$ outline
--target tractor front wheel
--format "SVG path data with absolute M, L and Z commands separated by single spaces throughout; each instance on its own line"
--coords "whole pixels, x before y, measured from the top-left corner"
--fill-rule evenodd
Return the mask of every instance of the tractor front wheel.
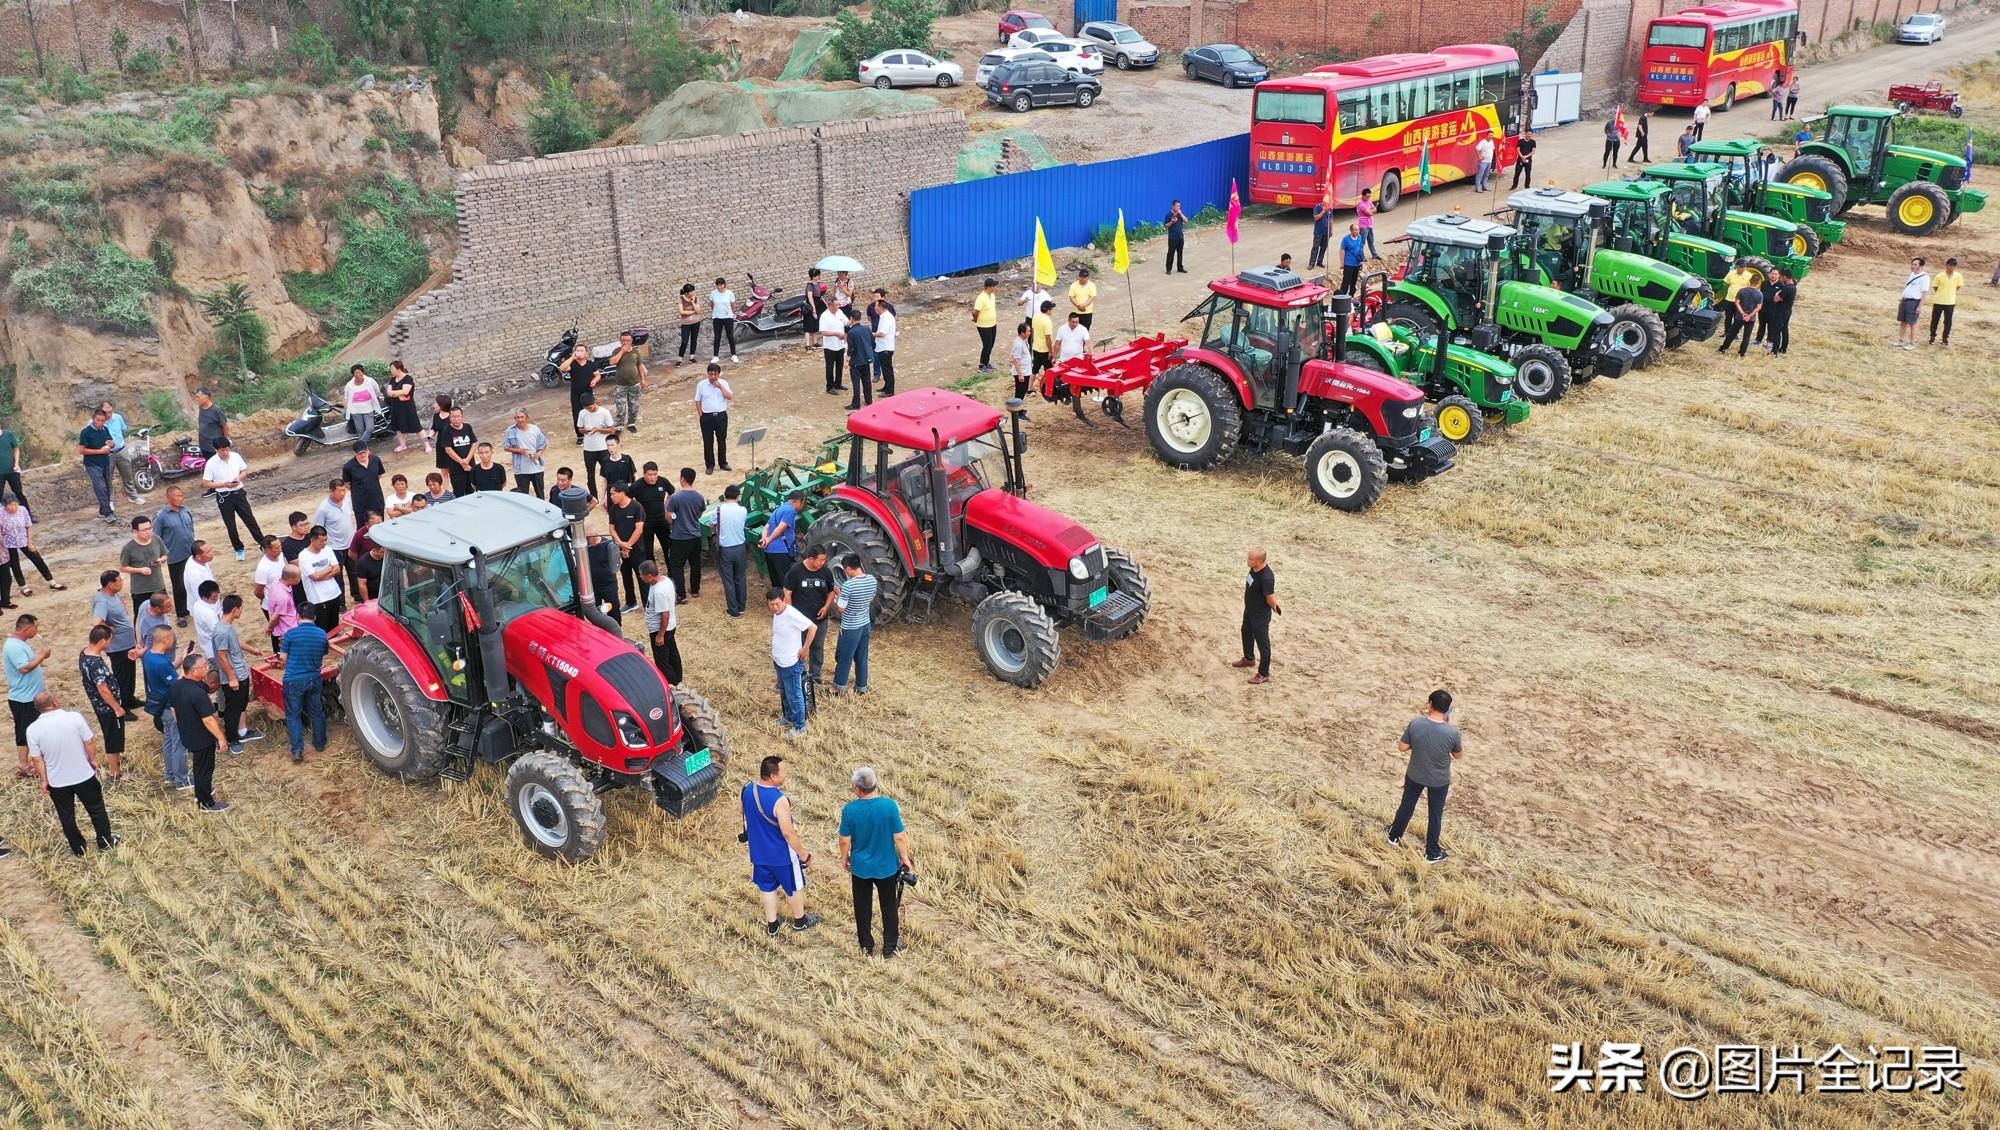
M 1455 444 L 1465 444 L 1476 443 L 1483 437 L 1486 421 L 1478 406 L 1468 398 L 1461 396 L 1449 396 L 1438 402 L 1436 413 L 1436 425 L 1440 434 Z
M 1351 428 L 1341 427 L 1325 432 L 1311 442 L 1305 454 L 1306 477 L 1310 488 L 1319 501 L 1334 508 L 1352 512 L 1366 509 L 1378 500 L 1387 482 L 1386 464 L 1379 447 L 1372 439 Z
M 1836 215 L 1846 210 L 1849 182 L 1844 170 L 1833 160 L 1820 155 L 1806 154 L 1792 159 L 1782 166 L 1776 178 L 1777 182 L 1826 191 L 1832 196 L 1830 211 Z
M 1817 257 L 1824 249 L 1818 232 L 1809 227 L 1799 226 L 1792 237 L 1790 252 L 1796 256 L 1811 258 Z
M 1561 400 L 1572 384 L 1572 370 L 1568 361 L 1558 350 L 1542 345 L 1528 345 L 1516 352 L 1512 358 L 1516 368 L 1516 390 L 1529 401 L 1538 404 L 1550 404 Z
M 508 806 L 520 826 L 525 842 L 542 856 L 574 863 L 588 858 L 604 845 L 606 825 L 602 802 L 578 764 L 556 754 L 543 752 L 526 755 L 515 762 L 507 775 Z
M 839 562 L 850 552 L 861 558 L 863 573 L 877 577 L 879 584 L 874 613 L 878 622 L 892 622 L 900 613 L 908 593 L 909 577 L 899 556 L 880 527 L 869 517 L 853 510 L 842 509 L 822 515 L 811 527 L 811 540 L 827 547 L 831 558 Z M 782 583 L 782 578 L 773 578 L 774 583 Z
M 409 669 L 380 640 L 363 638 L 350 647 L 342 663 L 339 676 L 340 698 L 364 754 L 380 770 L 405 781 L 428 780 L 437 777 L 446 763 L 444 720 L 438 703 L 424 696 Z
M 1939 186 L 1929 182 L 1916 181 L 1903 185 L 1890 196 L 1887 207 L 1892 228 L 1899 233 L 1916 236 L 1928 236 L 1943 227 L 1951 210 L 1950 196 Z
M 1634 303 L 1625 303 L 1613 307 L 1608 311 L 1613 319 L 1609 337 L 1612 346 L 1635 354 L 1634 369 L 1645 369 L 1654 363 L 1666 349 L 1666 329 L 1664 321 L 1657 312 Z
M 1061 652 L 1060 640 L 1053 620 L 1030 596 L 1017 592 L 998 592 L 983 599 L 975 609 L 972 628 L 975 649 L 990 672 L 1000 680 L 1025 688 L 1035 688 L 1046 682 L 1059 664 Z
M 1763 289 L 1774 273 L 1776 268 L 1768 259 L 1758 256 L 1743 256 L 1745 267 L 1754 273 L 1754 277 L 1752 284 Z
M 1158 456 L 1168 465 L 1182 470 L 1207 470 L 1225 461 L 1238 445 L 1242 427 L 1242 407 L 1233 388 L 1214 370 L 1202 364 L 1181 364 L 1166 371 L 1148 389 L 1145 402 L 1147 435 Z
M 713 762 L 726 773 L 732 751 L 729 738 L 714 707 L 698 692 L 685 686 L 672 688 L 672 701 L 683 730 L 683 749 L 690 753 L 705 749 L 710 751 Z
M 1113 591 L 1132 597 L 1140 606 L 1140 613 L 1107 635 L 1106 640 L 1123 639 L 1137 632 L 1150 613 L 1151 596 L 1149 579 L 1134 558 L 1122 551 L 1105 548 L 1107 573 Z

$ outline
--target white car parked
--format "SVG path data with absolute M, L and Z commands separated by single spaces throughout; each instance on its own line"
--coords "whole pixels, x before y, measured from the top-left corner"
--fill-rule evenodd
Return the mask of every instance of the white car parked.
M 1059 38 L 1040 42 L 1038 48 L 1054 57 L 1061 66 L 1076 73 L 1095 76 L 1102 74 L 1106 62 L 1099 46 L 1095 41 L 1072 38 Z
M 857 81 L 883 90 L 896 86 L 925 86 L 950 87 L 963 82 L 963 68 L 957 63 L 938 59 L 921 51 L 900 49 L 881 52 L 859 63 Z
M 1079 30 L 1079 37 L 1099 43 L 1101 54 L 1109 57 L 1120 71 L 1136 67 L 1152 67 L 1160 61 L 1160 50 L 1137 31 L 1128 25 L 1114 21 L 1095 21 L 1084 24 Z
M 1937 13 L 1918 13 L 1908 17 L 1895 28 L 1895 38 L 1898 43 L 1913 43 L 1930 44 L 1942 41 L 1945 29 L 1945 18 Z
M 1005 63 L 1021 61 L 1036 61 L 1057 62 L 1053 56 L 1037 48 L 1027 47 L 1003 47 L 987 53 L 980 60 L 975 71 L 975 85 L 982 89 L 986 87 L 994 69 Z
M 1067 38 L 1063 33 L 1052 28 L 1027 28 L 1014 34 L 1008 39 L 1007 46 L 1017 48 L 1036 47 L 1045 42 Z

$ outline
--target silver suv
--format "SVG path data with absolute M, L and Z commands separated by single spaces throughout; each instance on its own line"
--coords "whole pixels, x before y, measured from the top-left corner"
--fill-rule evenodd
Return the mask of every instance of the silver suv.
M 1118 69 L 1127 70 L 1137 67 L 1152 67 L 1160 61 L 1160 50 L 1129 25 L 1114 21 L 1095 21 L 1084 24 L 1078 31 L 1078 37 L 1099 43 L 1102 54 L 1111 60 Z

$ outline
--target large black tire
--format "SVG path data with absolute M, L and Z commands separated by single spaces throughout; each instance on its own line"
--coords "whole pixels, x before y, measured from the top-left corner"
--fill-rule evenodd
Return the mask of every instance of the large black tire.
M 1477 443 L 1483 436 L 1486 424 L 1484 415 L 1478 406 L 1469 398 L 1455 395 L 1444 398 L 1436 406 L 1436 426 L 1440 434 L 1455 444 L 1466 444 Z
M 1401 325 L 1415 332 L 1420 341 L 1442 338 L 1445 328 L 1439 318 L 1429 307 L 1411 299 L 1398 299 L 1389 302 L 1382 310 L 1379 320 L 1394 326 Z
M 1810 227 L 1799 225 L 1793 237 L 1791 250 L 1792 254 L 1815 259 L 1824 249 L 1819 233 Z
M 683 748 L 690 753 L 706 748 L 711 752 L 714 763 L 726 773 L 732 752 L 729 736 L 715 708 L 697 691 L 684 686 L 672 688 L 672 700 L 684 732 Z
M 607 828 L 602 802 L 578 764 L 554 753 L 539 752 L 519 758 L 508 771 L 506 787 L 507 804 L 528 845 L 543 856 L 573 863 L 587 859 L 603 846 Z
M 1807 154 L 1792 159 L 1781 167 L 1776 178 L 1777 183 L 1801 183 L 1809 187 L 1819 188 L 1831 194 L 1831 211 L 1836 214 L 1846 210 L 1849 190 L 1849 181 L 1843 169 L 1831 159 L 1822 156 Z
M 1378 500 L 1387 483 L 1386 461 L 1374 440 L 1350 428 L 1340 427 L 1323 433 L 1310 444 L 1304 457 L 1307 484 L 1319 501 L 1334 508 L 1352 512 L 1366 509 Z
M 1340 363 L 1402 379 L 1400 373 L 1392 371 L 1390 365 L 1382 357 L 1367 349 L 1349 349 Z
M 1145 400 L 1146 426 L 1149 441 L 1162 461 L 1179 470 L 1207 470 L 1225 461 L 1234 451 L 1241 437 L 1243 409 L 1235 390 L 1219 372 L 1199 363 L 1186 363 L 1170 368 L 1149 386 Z
M 1740 256 L 1744 261 L 1746 267 L 1756 275 L 1752 284 L 1762 289 L 1774 273 L 1776 268 L 1767 258 L 1753 255 Z
M 1392 211 L 1400 201 L 1402 184 L 1399 172 L 1392 171 L 1385 174 L 1381 185 L 1377 202 L 1378 212 Z
M 1515 388 L 1523 397 L 1536 404 L 1552 404 L 1562 399 L 1571 386 L 1573 378 L 1572 369 L 1566 357 L 1552 347 L 1541 345 L 1529 345 L 1518 350 L 1511 359 L 1517 368 Z
M 909 577 L 899 556 L 882 529 L 868 516 L 853 510 L 841 509 L 822 514 L 807 533 L 807 541 L 826 546 L 836 563 L 851 552 L 861 558 L 863 571 L 877 578 L 879 587 L 873 612 L 876 623 L 890 622 L 900 615 L 908 593 Z
M 1952 206 L 1950 197 L 1940 185 L 1928 182 L 1910 182 L 1897 189 L 1890 197 L 1886 205 L 1891 226 L 1898 233 L 1915 236 L 1928 236 L 1945 226 Z
M 1035 688 L 1048 680 L 1060 662 L 1061 642 L 1052 618 L 1029 596 L 1018 592 L 998 592 L 984 598 L 975 609 L 972 627 L 974 647 L 990 672 L 1001 680 L 1023 688 Z
M 1113 590 L 1130 596 L 1140 604 L 1140 613 L 1107 637 L 1111 640 L 1123 639 L 1137 632 L 1150 614 L 1151 595 L 1149 579 L 1135 560 L 1125 552 L 1108 548 L 1104 550 L 1107 563 L 1107 570 Z
M 342 662 L 339 677 L 340 698 L 361 750 L 378 769 L 407 782 L 435 779 L 446 764 L 444 716 L 439 704 L 423 695 L 410 672 L 382 641 L 364 638 L 352 644 Z
M 1721 110 L 1726 113 L 1733 109 L 1737 98 L 1737 90 L 1735 84 L 1731 83 L 1726 89 L 1725 98 Z
M 1614 320 L 1609 335 L 1612 345 L 1637 346 L 1637 357 L 1633 365 L 1634 369 L 1647 369 L 1659 358 L 1666 348 L 1666 327 L 1663 319 L 1657 312 L 1634 303 L 1626 303 L 1611 307 L 1608 311 Z

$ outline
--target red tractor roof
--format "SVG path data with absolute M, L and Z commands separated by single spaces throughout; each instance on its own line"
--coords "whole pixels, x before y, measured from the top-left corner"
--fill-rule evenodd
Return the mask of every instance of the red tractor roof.
M 923 451 L 938 451 L 994 430 L 1004 417 L 1000 410 L 955 392 L 933 387 L 902 392 L 849 415 L 848 432 L 863 438 Z
M 1237 275 L 1213 279 L 1209 285 L 1211 291 L 1247 304 L 1270 307 L 1295 308 L 1321 304 L 1331 291 L 1330 287 L 1306 281 L 1293 274 L 1272 267 L 1245 271 Z

